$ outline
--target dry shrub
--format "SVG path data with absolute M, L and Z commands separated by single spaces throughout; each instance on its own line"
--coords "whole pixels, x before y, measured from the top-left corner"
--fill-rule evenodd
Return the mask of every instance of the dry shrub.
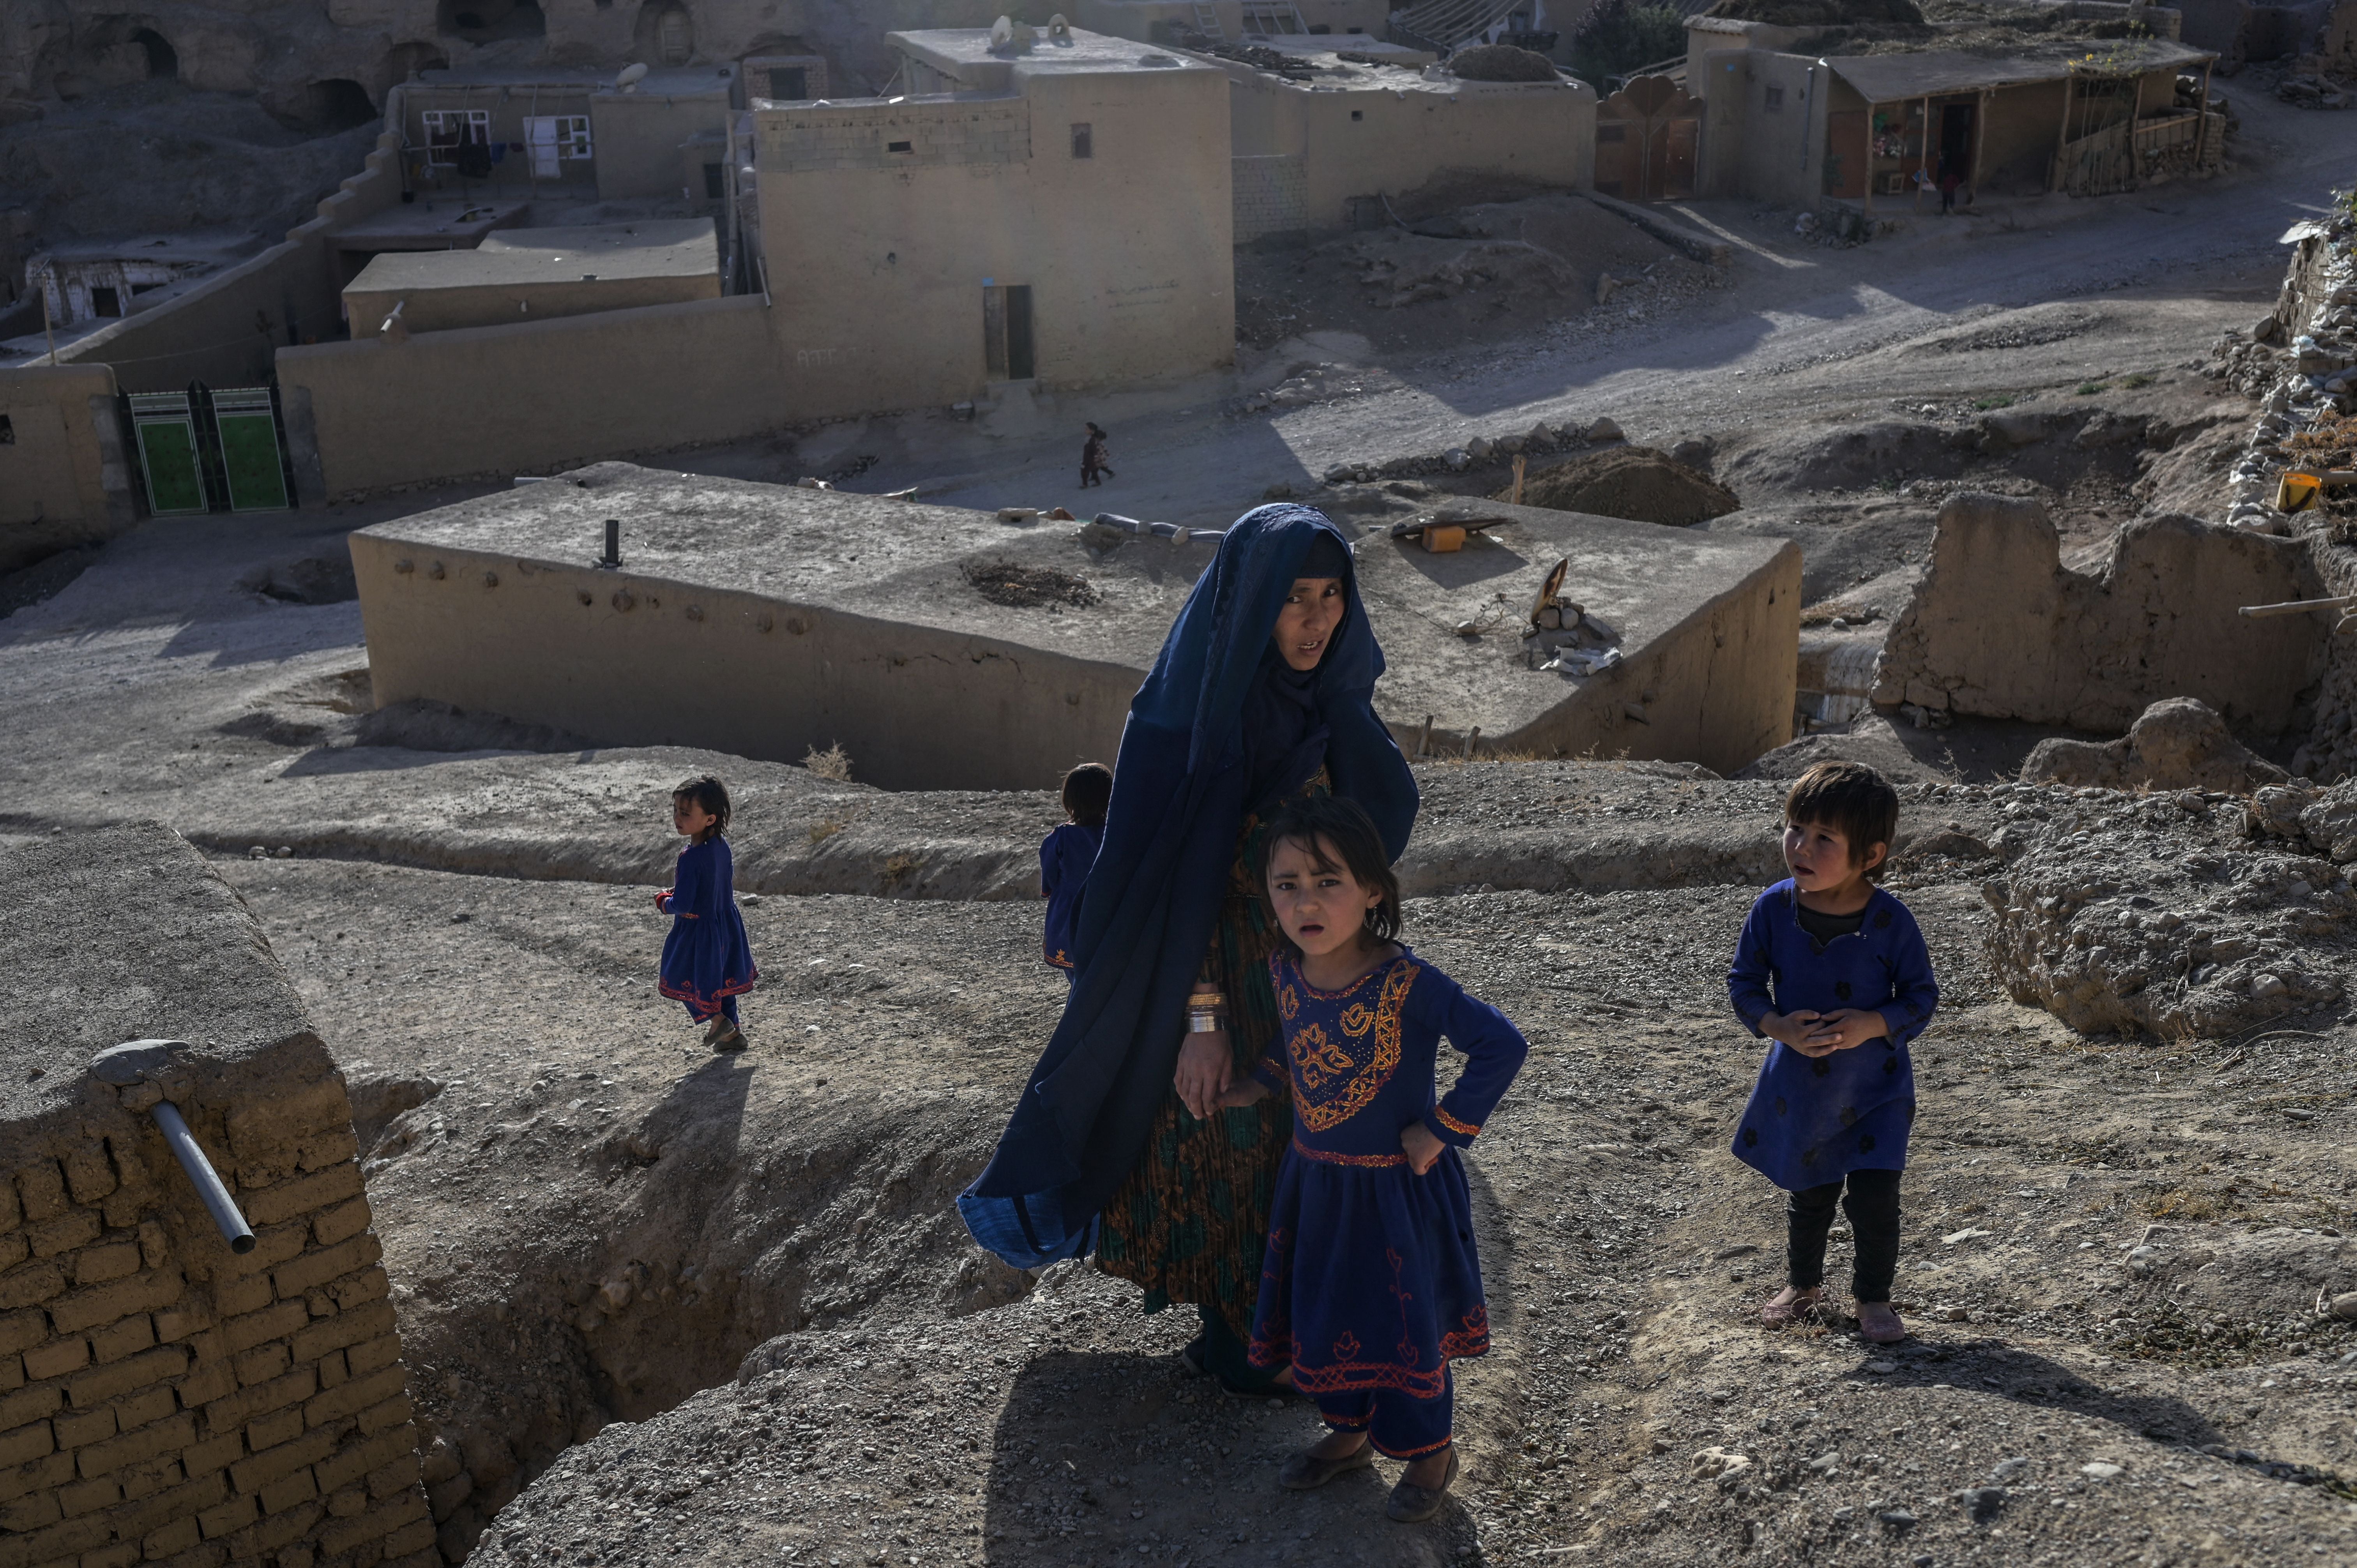
M 838 741 L 823 751 L 810 746 L 802 764 L 806 770 L 815 777 L 837 782 L 846 782 L 851 780 L 851 759 Z
M 850 817 L 834 817 L 822 819 L 813 823 L 807 831 L 809 843 L 815 845 L 842 832 L 850 825 Z

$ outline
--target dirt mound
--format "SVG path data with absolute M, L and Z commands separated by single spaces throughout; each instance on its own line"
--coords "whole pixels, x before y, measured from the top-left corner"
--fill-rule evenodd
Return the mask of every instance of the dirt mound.
M 1538 82 L 1556 81 L 1558 73 L 1544 55 L 1510 45 L 1499 44 L 1463 49 L 1450 59 L 1448 68 L 1459 80 L 1501 82 Z
M 968 563 L 961 569 L 969 584 L 989 602 L 1009 607 L 1034 607 L 1059 603 L 1082 608 L 1101 602 L 1102 593 L 1086 580 L 1051 567 L 1021 565 L 1003 563 Z
M 1921 25 L 1925 19 L 1912 0 L 1718 0 L 1706 14 L 1712 16 L 1788 27 L 1824 27 L 1879 24 Z
M 1737 510 L 1742 505 L 1736 495 L 1701 472 L 1652 447 L 1621 446 L 1577 458 L 1531 476 L 1523 488 L 1523 504 L 1676 526 L 1688 526 Z M 1511 488 L 1491 499 L 1512 499 Z

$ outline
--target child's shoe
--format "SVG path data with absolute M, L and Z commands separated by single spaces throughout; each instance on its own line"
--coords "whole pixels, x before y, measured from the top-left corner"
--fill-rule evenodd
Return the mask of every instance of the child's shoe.
M 1858 1303 L 1857 1315 L 1860 1337 L 1875 1344 L 1897 1344 L 1907 1338 L 1907 1332 L 1900 1316 L 1889 1303 Z
M 1816 1311 L 1822 1301 L 1822 1287 L 1803 1290 L 1787 1286 L 1775 1297 L 1761 1306 L 1760 1316 L 1765 1326 L 1781 1329 L 1805 1319 Z
M 1309 1450 L 1300 1451 L 1287 1458 L 1280 1468 L 1279 1484 L 1286 1489 L 1304 1490 L 1320 1487 L 1346 1472 L 1372 1466 L 1374 1452 L 1372 1443 L 1362 1443 L 1357 1449 L 1339 1456 L 1321 1456 Z
M 1458 1456 L 1452 1444 L 1446 1473 L 1437 1487 L 1427 1487 L 1413 1485 L 1403 1478 L 1392 1490 L 1385 1509 L 1388 1519 L 1401 1522 L 1423 1522 L 1431 1519 L 1442 1509 L 1448 1490 L 1460 1473 Z

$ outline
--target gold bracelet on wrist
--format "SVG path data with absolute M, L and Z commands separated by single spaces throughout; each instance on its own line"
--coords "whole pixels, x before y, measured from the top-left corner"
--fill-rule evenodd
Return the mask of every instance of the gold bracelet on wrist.
M 1209 1013 L 1193 1013 L 1189 1015 L 1188 1034 L 1206 1034 L 1217 1032 L 1222 1027 L 1222 1022 L 1217 1015 Z

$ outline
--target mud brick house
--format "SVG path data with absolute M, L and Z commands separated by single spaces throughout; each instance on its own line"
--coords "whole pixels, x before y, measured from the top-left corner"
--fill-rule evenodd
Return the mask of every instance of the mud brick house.
M 169 829 L 133 823 L 0 850 L 0 945 L 12 958 L 0 986 L 0 1568 L 125 1568 L 143 1560 L 211 1568 L 248 1563 L 277 1568 L 428 1568 L 436 1563 L 399 1337 L 360 1171 L 345 1083 L 253 918 L 233 892 Z M 171 1151 L 154 1112 L 160 1103 L 177 1109 L 253 1230 L 251 1251 L 234 1251 Z M 104 1082 L 89 1069 L 94 1052 L 144 1036 L 186 1042 L 126 1083 Z

